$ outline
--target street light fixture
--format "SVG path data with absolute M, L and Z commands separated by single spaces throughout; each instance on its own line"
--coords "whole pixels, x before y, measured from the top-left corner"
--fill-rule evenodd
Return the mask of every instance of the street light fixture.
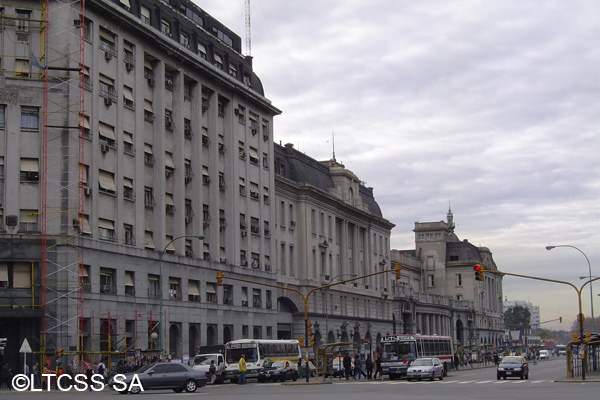
M 587 277 L 579 277 L 582 279 L 589 278 L 589 280 L 592 280 L 591 264 L 587 256 L 583 251 L 576 247 L 571 245 L 549 245 L 544 248 L 549 251 L 555 248 L 560 247 L 569 247 L 575 249 L 581 253 L 585 258 L 588 264 L 589 276 Z M 592 332 L 595 332 L 594 312 L 593 305 L 593 295 L 592 282 L 589 283 L 590 289 L 591 314 L 592 326 Z
M 159 330 L 158 334 L 159 340 L 159 348 L 161 359 L 163 354 L 164 348 L 164 338 L 163 315 L 163 280 L 162 269 L 163 257 L 168 247 L 175 241 L 182 238 L 196 238 L 202 240 L 206 237 L 203 235 L 181 235 L 174 238 L 167 243 L 161 252 L 160 256 L 159 265 L 159 307 L 160 311 L 159 320 Z
M 326 325 L 326 335 L 325 333 L 326 338 L 325 339 L 327 344 L 329 342 L 328 337 L 329 332 L 328 327 L 328 304 L 329 286 L 324 289 L 326 290 L 325 299 L 325 303 Z M 330 279 L 328 283 L 330 284 L 334 282 L 337 278 L 344 277 L 344 276 L 357 277 L 357 274 L 351 273 L 347 273 L 343 274 L 339 274 Z

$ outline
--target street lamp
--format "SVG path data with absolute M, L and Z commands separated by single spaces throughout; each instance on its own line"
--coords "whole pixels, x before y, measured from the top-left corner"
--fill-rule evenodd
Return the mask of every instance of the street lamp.
M 160 256 L 159 265 L 159 308 L 160 312 L 159 319 L 159 347 L 161 358 L 163 354 L 164 348 L 163 316 L 163 280 L 162 269 L 163 257 L 169 245 L 170 245 L 175 241 L 182 238 L 196 238 L 200 240 L 203 240 L 205 236 L 203 235 L 181 235 L 174 238 L 167 243 L 163 249 Z
M 589 276 L 589 280 L 593 279 L 592 278 L 591 265 L 589 260 L 587 256 L 583 251 L 576 247 L 571 245 L 551 245 L 544 247 L 549 251 L 558 247 L 569 247 L 575 249 L 581 253 L 585 258 L 588 264 Z M 589 283 L 590 289 L 591 313 L 592 327 L 592 332 L 595 332 L 594 314 L 593 303 L 593 295 L 592 284 L 591 282 Z M 582 278 L 580 276 L 580 279 L 584 279 L 586 277 Z
M 326 343 L 328 343 L 328 332 L 329 334 L 328 325 L 328 298 L 329 286 L 324 289 L 326 290 L 325 301 L 326 326 Z M 341 274 L 337 275 L 330 279 L 328 283 L 330 284 L 334 282 L 337 278 L 344 277 L 344 276 L 357 277 L 357 274 L 351 273 L 347 273 L 345 274 Z

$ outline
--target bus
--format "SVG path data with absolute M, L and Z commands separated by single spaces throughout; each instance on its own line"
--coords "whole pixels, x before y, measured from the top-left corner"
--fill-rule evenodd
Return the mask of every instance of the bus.
M 289 360 L 297 365 L 301 359 L 301 351 L 297 340 L 273 340 L 251 339 L 241 339 L 232 341 L 225 344 L 225 356 L 226 368 L 223 374 L 223 380 L 229 380 L 233 383 L 237 383 L 239 372 L 239 366 L 238 361 L 244 353 L 247 367 L 246 378 L 258 378 L 258 374 L 262 371 L 265 360 Z
M 383 375 L 388 375 L 391 380 L 407 375 L 407 369 L 411 362 L 417 358 L 426 357 L 438 357 L 444 366 L 444 376 L 452 365 L 453 359 L 453 347 L 452 338 L 447 336 L 427 335 L 388 335 L 383 337 L 380 344 L 381 348 L 381 363 Z

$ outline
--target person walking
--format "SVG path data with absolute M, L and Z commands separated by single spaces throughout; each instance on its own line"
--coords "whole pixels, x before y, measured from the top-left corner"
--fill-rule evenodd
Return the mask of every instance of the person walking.
M 349 352 L 347 352 L 344 357 L 343 360 L 343 368 L 344 366 L 346 380 L 349 380 L 350 377 L 352 372 L 352 360 L 349 354 Z
M 2 366 L 0 373 L 0 390 L 5 381 L 9 391 L 13 390 L 12 389 L 12 373 L 8 365 L 8 362 L 5 362 Z
M 85 373 L 87 380 L 88 387 L 88 391 L 92 391 L 93 381 L 92 383 L 93 371 L 91 364 L 91 360 L 87 365 Z
M 365 363 L 366 373 L 366 377 L 369 381 L 370 380 L 374 377 L 372 375 L 373 373 L 373 367 L 374 365 L 370 354 L 368 354 Z
M 382 380 L 383 380 L 381 360 L 381 355 L 382 354 L 378 353 L 375 363 L 375 367 L 376 369 L 374 379 L 377 379 L 377 375 L 379 374 L 379 378 Z
M 216 377 L 216 369 L 215 360 L 211 360 L 211 363 L 209 367 L 209 373 L 210 383 L 213 384 L 214 384 Z
M 241 384 L 246 384 L 246 372 L 247 370 L 245 358 L 245 354 L 242 354 L 242 355 L 238 363 L 239 365 L 239 374 L 238 383 Z
M 360 356 L 361 355 L 357 352 L 354 357 L 354 379 L 356 380 L 360 380 L 362 369 L 362 362 Z
M 455 353 L 453 359 L 454 366 L 456 371 L 460 370 L 459 369 L 459 365 L 460 363 L 458 354 Z
M 39 373 L 39 362 L 36 362 L 32 368 L 32 370 L 34 377 L 34 385 L 35 387 L 39 387 L 40 386 Z

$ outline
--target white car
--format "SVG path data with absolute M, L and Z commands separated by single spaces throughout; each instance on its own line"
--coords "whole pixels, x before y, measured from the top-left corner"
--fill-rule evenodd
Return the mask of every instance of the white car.
M 432 381 L 437 377 L 441 380 L 443 380 L 444 368 L 442 362 L 437 358 L 418 358 L 412 362 L 408 368 L 407 373 L 407 380 L 412 381 L 410 380 L 416 379 L 420 380 L 423 379 L 428 379 Z
M 539 358 L 540 360 L 544 359 L 548 359 L 550 358 L 549 351 L 547 350 L 540 350 L 539 353 Z

